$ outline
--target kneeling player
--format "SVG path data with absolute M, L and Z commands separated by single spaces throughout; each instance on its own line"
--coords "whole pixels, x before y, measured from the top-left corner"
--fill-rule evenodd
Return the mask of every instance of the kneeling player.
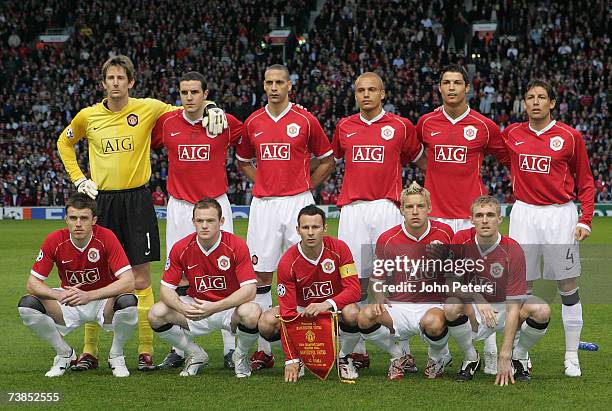
M 360 337 L 357 326 L 358 307 L 356 303 L 360 298 L 360 286 L 352 255 L 347 245 L 342 241 L 325 235 L 327 229 L 325 212 L 313 204 L 300 209 L 297 229 L 302 241 L 288 249 L 279 262 L 277 287 L 279 306 L 266 311 L 260 318 L 259 329 L 262 337 L 271 342 L 280 340 L 280 321 L 276 315 L 291 317 L 300 312 L 307 317 L 313 317 L 325 311 L 342 311 L 340 318 L 340 357 L 338 365 L 342 378 L 354 380 L 358 377 L 350 356 Z M 300 359 L 292 357 L 291 353 L 285 351 L 285 382 L 297 382 L 300 367 Z
M 217 330 L 227 330 L 237 334 L 237 348 L 233 355 L 236 376 L 241 378 L 250 376 L 251 372 L 248 356 L 249 349 L 258 337 L 257 323 L 262 310 L 258 305 L 250 302 L 256 295 L 256 278 L 246 243 L 239 237 L 221 230 L 224 221 L 220 204 L 214 199 L 206 198 L 194 204 L 193 222 L 197 231 L 174 244 L 167 260 L 160 289 L 161 301 L 152 306 L 148 317 L 152 327 L 160 338 L 188 354 L 181 376 L 193 376 L 208 363 L 208 354 L 193 341 L 193 337 L 204 335 Z M 179 297 L 175 291 L 183 275 L 189 280 L 188 295 Z
M 107 363 L 116 377 L 126 377 L 130 375 L 125 363 L 123 348 L 138 323 L 137 297 L 132 293 L 134 289 L 134 278 L 126 255 L 113 232 L 96 224 L 96 203 L 85 194 L 76 193 L 69 198 L 66 207 L 66 222 L 68 227 L 49 234 L 44 241 L 27 283 L 27 289 L 30 294 L 21 298 L 18 305 L 19 314 L 24 324 L 39 337 L 49 343 L 56 351 L 53 366 L 45 375 L 49 377 L 61 376 L 76 359 L 75 352 L 62 337 L 86 322 L 96 322 L 105 329 L 115 331 Z M 44 283 L 55 264 L 62 282 L 61 288 L 53 289 Z
M 503 330 L 504 334 L 501 352 L 498 358 L 496 384 L 503 385 L 519 380 L 530 380 L 528 365 L 528 350 L 545 335 L 550 317 L 550 307 L 538 297 L 526 297 L 525 262 L 524 253 L 517 242 L 499 233 L 499 225 L 502 221 L 500 205 L 496 199 L 490 196 L 481 196 L 473 202 L 471 220 L 475 227 L 467 230 L 459 231 L 453 238 L 455 261 L 463 261 L 465 269 L 460 290 L 457 286 L 456 279 L 449 284 L 455 291 L 444 307 L 449 334 L 454 338 L 464 354 L 464 360 L 457 377 L 458 381 L 469 381 L 480 366 L 480 358 L 473 345 L 473 340 L 483 340 L 495 332 Z M 514 339 L 520 326 L 520 335 L 517 343 L 513 350 Z
M 431 378 L 437 378 L 443 376 L 444 368 L 452 360 L 447 345 L 448 338 L 442 303 L 445 294 L 441 292 L 445 282 L 442 268 L 420 266 L 416 269 L 415 264 L 435 261 L 436 254 L 443 255 L 453 235 L 451 227 L 446 224 L 427 219 L 431 208 L 429 192 L 414 182 L 400 194 L 401 210 L 404 217 L 403 223 L 384 232 L 377 241 L 376 250 L 377 259 L 374 272 L 371 280 L 377 303 L 369 305 L 359 313 L 359 327 L 366 341 L 370 341 L 390 354 L 391 362 L 388 373 L 388 380 L 401 380 L 406 372 L 416 372 L 415 358 L 409 354 L 404 355 L 394 339 L 406 340 L 419 333 L 429 346 L 429 357 L 424 376 Z M 383 270 L 380 263 L 388 261 L 397 261 L 398 257 L 410 260 L 407 269 Z M 385 297 L 385 286 L 390 284 L 396 287 Z M 437 291 L 422 291 L 426 289 L 437 289 Z M 388 298 L 390 303 L 385 304 Z

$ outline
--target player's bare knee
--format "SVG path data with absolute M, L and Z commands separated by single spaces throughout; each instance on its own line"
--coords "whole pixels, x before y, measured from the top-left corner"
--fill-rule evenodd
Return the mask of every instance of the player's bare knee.
M 360 310 L 357 319 L 358 324 L 359 328 L 364 329 L 370 328 L 377 323 L 377 316 L 374 312 L 374 310 L 370 304 L 364 308 Z
M 260 305 L 250 302 L 239 305 L 236 310 L 239 318 L 239 323 L 249 328 L 257 328 L 259 319 L 261 315 L 261 310 Z
M 544 301 L 538 298 L 532 298 L 528 302 L 524 304 L 523 308 L 526 312 L 526 317 L 531 318 L 535 321 L 539 323 L 547 323 L 550 319 L 550 315 L 551 313 L 549 305 Z
M 444 305 L 443 309 L 446 320 L 452 321 L 457 319 L 459 317 L 464 314 L 464 305 L 462 301 L 457 298 L 452 297 L 448 299 Z
M 168 312 L 168 307 L 162 302 L 158 302 L 153 305 L 150 309 L 148 313 L 148 320 L 152 328 L 158 327 L 166 323 L 165 318 Z
M 420 322 L 421 329 L 428 335 L 433 336 L 441 334 L 443 332 L 446 322 L 445 314 L 443 310 L 439 309 L 430 309 L 422 318 Z
M 358 317 L 360 310 L 357 304 L 349 304 L 342 309 L 342 322 L 350 326 L 357 326 L 358 321 Z

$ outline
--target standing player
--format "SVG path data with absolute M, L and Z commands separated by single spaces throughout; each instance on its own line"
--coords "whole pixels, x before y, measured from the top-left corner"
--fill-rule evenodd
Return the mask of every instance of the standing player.
M 279 307 L 275 307 L 262 314 L 259 323 L 260 334 L 269 341 L 280 341 L 280 321 L 276 315 L 294 316 L 301 312 L 304 317 L 313 317 L 325 311 L 342 311 L 340 318 L 340 347 L 338 367 L 342 378 L 352 380 L 358 377 L 350 355 L 359 338 L 357 323 L 359 308 L 355 303 L 359 300 L 360 290 L 357 272 L 349 247 L 342 241 L 325 235 L 327 229 L 325 212 L 314 205 L 309 205 L 300 210 L 297 219 L 297 228 L 301 241 L 287 250 L 280 260 L 278 268 L 277 289 L 279 300 Z M 300 359 L 293 357 L 291 352 L 285 351 L 285 382 L 294 382 L 298 379 Z
M 455 233 L 471 226 L 470 217 L 471 202 L 476 198 L 487 193 L 480 174 L 482 163 L 486 154 L 492 154 L 500 161 L 506 161 L 506 152 L 497 126 L 494 122 L 470 108 L 467 103 L 467 97 L 470 87 L 465 69 L 458 65 L 450 65 L 443 68 L 440 76 L 439 89 L 443 102 L 443 106 L 420 118 L 417 124 L 417 135 L 424 145 L 427 152 L 427 164 L 425 186 L 431 194 L 432 209 L 431 216 L 450 225 Z M 497 350 L 494 334 L 485 343 L 485 373 L 496 374 Z
M 193 337 L 207 334 L 216 330 L 234 331 L 237 335 L 237 348 L 233 355 L 236 377 L 250 377 L 249 350 L 258 337 L 257 323 L 261 313 L 260 307 L 252 301 L 256 292 L 256 278 L 246 243 L 239 236 L 220 230 L 223 224 L 222 207 L 215 199 L 205 198 L 194 204 L 192 222 L 196 229 L 196 233 L 191 234 L 177 242 L 173 247 L 167 260 L 160 288 L 161 300 L 152 307 L 148 317 L 152 327 L 160 338 L 188 354 L 181 376 L 194 376 L 208 361 L 208 354 L 193 341 Z M 188 296 L 179 296 L 175 291 L 183 276 L 187 277 L 189 283 Z
M 371 341 L 391 355 L 391 364 L 388 374 L 389 381 L 403 379 L 405 371 L 417 369 L 413 355 L 402 353 L 394 343 L 394 339 L 406 340 L 415 335 L 420 335 L 428 345 L 429 356 L 425 372 L 426 378 L 438 378 L 443 375 L 445 366 L 452 361 L 447 343 L 448 339 L 442 303 L 446 295 L 439 291 L 426 292 L 421 291 L 425 286 L 442 288 L 445 283 L 444 272 L 434 267 L 422 267 L 415 271 L 395 270 L 387 272 L 379 268 L 373 274 L 372 281 L 377 303 L 369 305 L 359 313 L 359 326 L 366 340 Z M 412 262 L 425 261 L 434 261 L 434 252 L 439 252 L 442 256 L 444 245 L 450 244 L 453 234 L 452 230 L 448 225 L 428 218 L 431 207 L 429 192 L 414 182 L 401 193 L 401 211 L 404 218 L 404 222 L 384 232 L 378 239 L 376 246 L 377 262 L 395 261 L 397 257 L 408 257 Z M 387 297 L 383 291 L 383 286 L 388 283 L 397 287 L 408 286 L 410 290 L 399 292 L 390 292 Z M 395 335 L 391 336 L 391 329 Z
M 228 187 L 226 171 L 227 151 L 230 145 L 236 145 L 242 133 L 242 123 L 233 116 L 228 115 L 228 128 L 218 135 L 211 134 L 201 126 L 205 112 L 205 104 L 208 92 L 204 76 L 197 72 L 188 72 L 179 79 L 180 96 L 183 109 L 168 112 L 160 117 L 152 133 L 151 147 L 157 148 L 165 146 L 168 152 L 168 180 L 167 185 L 170 196 L 167 207 L 166 250 L 168 255 L 176 242 L 195 231 L 192 221 L 193 205 L 202 198 L 215 198 L 221 205 L 225 219 L 221 229 L 233 234 L 232 208 L 226 193 Z M 226 367 L 233 368 L 232 353 L 235 348 L 235 338 L 229 331 L 222 330 L 225 357 L 224 362 Z M 183 354 L 174 350 L 169 353 L 161 364 L 159 368 L 178 367 L 183 363 Z M 187 282 L 184 278 L 180 287 L 176 288 L 179 295 L 185 295 Z
M 550 308 L 543 300 L 532 296 L 527 299 L 525 275 L 525 256 L 519 244 L 514 240 L 499 233 L 499 226 L 502 221 L 500 203 L 492 196 L 480 196 L 473 202 L 471 220 L 475 227 L 457 232 L 452 241 L 455 245 L 453 250 L 456 261 L 462 260 L 465 270 L 462 274 L 462 281 L 452 280 L 464 288 L 455 290 L 454 296 L 450 298 L 444 308 L 449 334 L 453 337 L 464 354 L 464 360 L 457 377 L 457 381 L 470 381 L 480 365 L 480 358 L 473 345 L 473 340 L 483 340 L 496 331 L 504 331 L 501 353 L 498 358 L 496 383 L 503 386 L 518 380 L 530 380 L 528 350 L 545 335 L 550 318 Z M 515 335 L 520 328 L 520 335 L 514 348 Z
M 304 206 L 315 203 L 310 190 L 325 180 L 334 168 L 331 146 L 319 122 L 313 115 L 289 102 L 288 94 L 292 87 L 287 67 L 280 65 L 272 65 L 264 72 L 264 87 L 269 103 L 251 115 L 245 122 L 243 138 L 236 151 L 241 171 L 254 182 L 253 199 L 250 211 L 247 240 L 258 279 L 258 285 L 256 301 L 264 312 L 272 307 L 271 291 L 272 277 L 283 250 L 301 240 L 294 225 L 299 212 Z M 272 367 L 275 362 L 268 341 L 260 339 L 258 349 L 252 357 L 253 370 Z M 316 165 L 310 174 L 310 155 L 316 157 Z M 252 163 L 255 158 L 257 163 L 256 169 Z
M 95 321 L 105 329 L 115 331 L 107 363 L 116 377 L 126 377 L 130 375 L 125 363 L 123 348 L 136 326 L 138 319 L 136 295 L 132 294 L 134 287 L 134 278 L 126 255 L 113 232 L 96 224 L 96 203 L 85 194 L 75 193 L 67 200 L 65 221 L 68 227 L 49 234 L 44 241 L 27 283 L 28 294 L 20 299 L 18 306 L 19 314 L 24 324 L 36 335 L 50 344 L 56 351 L 53 366 L 45 375 L 49 377 L 62 376 L 76 357 L 75 352 L 62 337 L 86 322 Z M 44 283 L 56 264 L 61 281 L 61 288 L 51 288 Z
M 402 165 L 414 160 L 424 169 L 423 147 L 416 137 L 415 128 L 409 120 L 384 111 L 382 105 L 385 95 L 383 81 L 376 73 L 366 72 L 358 77 L 355 83 L 355 99 L 361 112 L 340 120 L 335 130 L 332 142 L 335 160 L 345 159 L 345 173 L 337 205 L 341 208 L 338 232 L 338 238 L 346 242 L 354 255 L 360 278 L 362 292 L 361 305 L 367 304 L 367 293 L 374 256 L 376 242 L 380 234 L 403 221 L 398 207 L 402 185 Z M 366 353 L 364 344 L 360 342 L 353 357 L 358 368 L 369 367 L 369 358 Z M 406 353 L 410 352 L 406 341 Z
M 65 167 L 78 190 L 94 199 L 98 196 L 99 224 L 110 229 L 115 233 L 125 250 L 132 265 L 135 279 L 135 293 L 138 298 L 139 320 L 139 370 L 155 370 L 152 358 L 152 332 L 147 320 L 147 312 L 154 301 L 153 292 L 150 286 L 150 261 L 158 261 L 160 257 L 159 235 L 156 216 L 149 190 L 145 186 L 151 176 L 150 153 L 150 136 L 157 119 L 166 112 L 178 109 L 155 99 L 138 99 L 129 97 L 129 91 L 135 83 L 133 64 L 127 56 L 119 55 L 107 59 L 102 68 L 102 84 L 108 96 L 100 103 L 81 110 L 61 134 L 57 142 L 58 149 Z M 84 350 L 76 369 L 84 370 L 97 367 L 97 346 L 99 327 L 86 325 Z M 219 109 L 211 108 L 203 123 L 212 135 L 222 133 L 225 116 Z M 75 144 L 83 138 L 87 138 L 91 179 L 87 178 L 78 165 Z
M 510 154 L 513 191 L 517 200 L 510 214 L 510 236 L 524 246 L 527 263 L 527 289 L 531 290 L 533 281 L 542 277 L 539 259 L 544 258 L 543 279 L 556 280 L 562 303 L 562 318 L 566 337 L 565 374 L 571 377 L 581 376 L 581 371 L 577 351 L 583 324 L 582 309 L 578 291 L 577 278 L 581 273 L 578 241 L 584 240 L 590 235 L 592 218 L 594 210 L 594 184 L 585 143 L 580 133 L 567 125 L 552 119 L 551 113 L 556 103 L 553 89 L 547 81 L 533 80 L 528 84 L 525 96 L 525 106 L 529 121 L 512 125 L 505 129 L 502 136 Z M 573 201 L 577 198 L 581 202 L 582 214 L 579 220 L 576 206 Z

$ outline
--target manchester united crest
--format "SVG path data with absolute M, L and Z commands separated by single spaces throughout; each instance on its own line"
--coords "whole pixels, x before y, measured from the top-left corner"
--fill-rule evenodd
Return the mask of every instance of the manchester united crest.
M 502 265 L 499 263 L 492 263 L 490 267 L 490 273 L 493 278 L 499 278 L 502 276 L 504 269 L 503 265 Z
M 224 271 L 227 271 L 230 267 L 230 261 L 229 257 L 225 256 L 220 256 L 217 260 L 218 268 Z
M 139 120 L 137 115 L 133 113 L 132 113 L 128 115 L 126 119 L 128 125 L 132 127 L 134 127 L 138 124 Z
M 300 126 L 295 123 L 290 123 L 292 124 L 287 125 L 287 135 L 292 138 L 293 138 L 297 137 L 300 131 Z
M 563 148 L 564 142 L 563 138 L 559 136 L 555 136 L 550 139 L 550 148 L 554 151 L 559 151 Z
M 469 125 L 464 127 L 464 138 L 469 141 L 473 141 L 477 136 L 477 128 L 473 126 Z
M 95 248 L 90 248 L 87 254 L 87 256 L 89 261 L 93 263 L 97 262 L 100 258 L 100 254 L 99 250 Z
M 393 127 L 389 126 L 385 126 L 381 128 L 381 137 L 385 140 L 391 140 L 394 136 L 395 129 Z
M 329 274 L 331 274 L 335 269 L 335 263 L 332 259 L 328 258 L 324 260 L 323 260 L 321 264 L 322 269 L 324 273 Z

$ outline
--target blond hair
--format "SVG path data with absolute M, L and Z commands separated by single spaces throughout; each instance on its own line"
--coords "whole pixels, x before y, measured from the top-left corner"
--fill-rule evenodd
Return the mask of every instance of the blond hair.
M 476 207 L 486 205 L 494 205 L 496 210 L 497 214 L 501 216 L 501 206 L 499 201 L 494 197 L 487 195 L 482 195 L 484 196 L 480 196 L 474 200 L 471 206 L 471 214 L 473 215 Z
M 428 207 L 431 207 L 430 193 L 427 189 L 421 186 L 414 180 L 410 185 L 401 192 L 400 199 L 400 204 L 403 205 L 408 196 L 413 195 L 419 195 L 423 196 L 425 200 Z

